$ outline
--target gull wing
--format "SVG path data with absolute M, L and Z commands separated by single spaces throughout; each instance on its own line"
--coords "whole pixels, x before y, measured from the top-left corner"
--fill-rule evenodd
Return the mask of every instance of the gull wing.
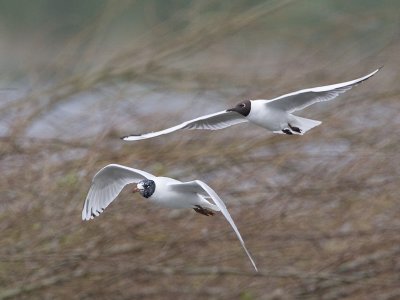
M 136 183 L 144 179 L 151 179 L 155 177 L 153 175 L 144 171 L 116 164 L 110 164 L 101 169 L 94 177 L 83 207 L 82 214 L 82 220 L 89 220 L 100 214 L 118 195 L 124 187 L 126 185 L 132 183 Z
M 265 100 L 265 104 L 270 108 L 273 108 L 286 111 L 290 113 L 296 111 L 301 110 L 315 103 L 319 102 L 332 100 L 341 94 L 349 90 L 353 87 L 375 75 L 380 69 L 380 68 L 365 76 L 351 81 L 325 86 L 306 89 L 280 96 L 271 100 Z
M 179 192 L 192 192 L 200 194 L 211 198 L 215 204 L 219 208 L 226 219 L 233 229 L 237 236 L 243 248 L 250 260 L 254 268 L 258 272 L 256 265 L 252 257 L 247 249 L 243 240 L 239 232 L 224 203 L 213 189 L 203 182 L 199 180 L 193 181 L 180 183 L 168 184 L 172 189 Z
M 120 138 L 126 141 L 133 141 L 146 139 L 166 134 L 182 129 L 187 129 L 192 130 L 192 129 L 215 130 L 222 129 L 230 126 L 245 122 L 247 122 L 247 119 L 239 113 L 230 111 L 222 111 L 207 115 L 188 121 L 182 123 L 173 127 L 168 128 L 160 131 L 142 134 L 136 135 L 130 135 Z

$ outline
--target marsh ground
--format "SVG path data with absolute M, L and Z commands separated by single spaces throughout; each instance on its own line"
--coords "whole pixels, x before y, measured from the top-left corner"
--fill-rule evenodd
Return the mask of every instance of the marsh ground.
M 400 201 L 400 133 L 399 71 L 400 59 L 399 4 L 394 1 L 310 1 L 163 1 L 79 2 L 43 1 L 39 4 L 21 0 L 31 11 L 25 14 L 11 1 L 3 1 L 0 55 L 1 76 L 0 137 L 0 299 L 396 299 L 400 298 Z M 202 179 L 214 188 L 226 203 L 260 269 L 255 275 L 231 228 L 221 215 L 206 218 L 191 211 L 171 211 L 151 206 L 125 189 L 103 215 L 91 222 L 81 222 L 80 211 L 92 177 L 98 169 L 111 162 L 123 164 L 184 180 Z M 117 138 L 129 133 L 160 129 L 197 116 L 226 108 L 245 98 L 270 98 L 298 89 L 350 80 L 368 73 L 381 65 L 385 66 L 376 76 L 332 102 L 315 105 L 298 114 L 324 122 L 303 137 L 275 135 L 250 125 L 240 125 L 217 132 L 181 132 L 142 142 L 124 143 Z

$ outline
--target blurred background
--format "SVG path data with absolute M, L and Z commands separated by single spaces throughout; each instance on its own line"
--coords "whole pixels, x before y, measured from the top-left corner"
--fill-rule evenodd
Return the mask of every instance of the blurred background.
M 384 299 L 400 299 L 400 204 L 399 200 L 400 146 L 399 80 L 400 50 L 400 2 L 392 0 L 272 0 L 266 1 L 222 0 L 53 1 L 4 1 L 0 2 L 0 263 L 0 299 Z M 205 181 L 216 190 L 225 202 L 260 270 L 255 273 L 230 227 L 222 216 L 206 217 L 189 210 L 177 211 L 155 207 L 126 188 L 104 214 L 90 222 L 81 222 L 81 209 L 93 175 L 108 163 L 118 163 L 187 181 L 197 178 Z M 377 75 L 333 101 L 317 104 L 297 114 L 308 118 L 322 120 L 323 124 L 301 137 L 277 135 L 252 125 L 243 125 L 219 131 L 184 131 L 149 140 L 130 143 L 120 141 L 122 135 L 158 130 L 192 118 L 227 108 L 244 99 L 268 99 L 300 89 L 352 80 L 365 75 L 383 65 Z

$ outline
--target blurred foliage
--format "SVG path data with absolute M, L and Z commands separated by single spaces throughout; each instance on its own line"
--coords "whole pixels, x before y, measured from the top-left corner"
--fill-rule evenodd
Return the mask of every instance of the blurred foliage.
M 0 84 L 14 89 L 0 91 L 0 231 L 0 299 L 395 299 L 400 298 L 399 285 L 399 205 L 400 147 L 397 129 L 400 125 L 399 110 L 400 18 L 398 1 L 348 0 L 190 1 L 176 0 L 160 1 L 67 1 L 42 0 L 38 1 L 0 1 Z M 81 209 L 93 175 L 107 163 L 119 163 L 183 180 L 198 178 L 208 182 L 225 201 L 260 269 L 259 275 L 253 272 L 236 238 L 222 216 L 206 218 L 189 211 L 171 211 L 153 206 L 124 190 L 97 220 L 81 222 Z M 334 101 L 316 105 L 298 114 L 324 123 L 300 138 L 275 135 L 254 126 L 241 125 L 216 132 L 184 131 L 148 141 L 123 144 L 120 135 L 164 128 L 197 116 L 230 107 L 241 99 L 271 98 L 297 89 L 351 80 L 367 73 L 381 65 L 385 66 L 377 75 Z
M 13 1 L 2 0 L 0 3 L 0 17 L 2 26 L 6 26 L 8 30 L 12 33 L 24 32 L 32 30 L 40 30 L 48 27 L 52 28 L 52 34 L 56 37 L 60 34 L 70 34 L 78 31 L 89 22 L 103 9 L 105 1 L 99 0 L 94 0 L 80 1 L 78 0 L 64 1 L 40 0 L 36 1 L 23 0 Z

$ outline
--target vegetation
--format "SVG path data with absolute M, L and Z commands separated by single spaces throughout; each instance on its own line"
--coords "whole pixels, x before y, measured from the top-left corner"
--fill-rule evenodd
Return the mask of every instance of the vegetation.
M 400 299 L 399 177 L 400 173 L 399 114 L 399 41 L 398 4 L 393 1 L 289 1 L 211 1 L 108 1 L 23 1 L 26 11 L 12 1 L 2 1 L 0 38 L 1 95 L 0 108 L 0 231 L 0 299 L 383 299 Z M 376 76 L 332 102 L 315 105 L 299 114 L 324 123 L 302 137 L 274 135 L 248 124 L 214 132 L 189 131 L 133 143 L 123 143 L 118 137 L 130 133 L 161 129 L 196 116 L 226 108 L 245 98 L 270 98 L 298 89 L 350 80 L 368 73 L 381 65 L 385 66 Z M 107 163 L 119 163 L 183 180 L 202 179 L 214 188 L 224 200 L 260 270 L 255 274 L 236 238 L 223 216 L 205 217 L 190 211 L 172 211 L 150 205 L 126 188 L 112 205 L 98 219 L 88 222 L 81 221 L 81 209 L 93 175 Z

